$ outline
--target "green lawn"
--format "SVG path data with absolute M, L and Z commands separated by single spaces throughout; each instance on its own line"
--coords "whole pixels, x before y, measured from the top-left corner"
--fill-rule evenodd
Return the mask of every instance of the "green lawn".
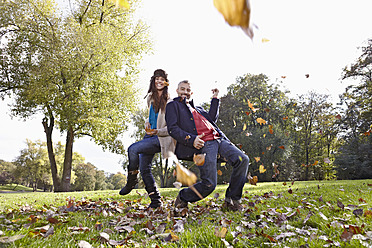
M 174 214 L 172 203 L 178 192 L 178 189 L 161 189 L 163 200 L 163 209 L 155 212 L 144 211 L 149 202 L 144 190 L 134 190 L 129 196 L 121 197 L 117 191 L 108 191 L 57 193 L 32 192 L 28 193 L 0 193 L 0 247 L 209 247 L 372 247 L 372 180 L 357 180 L 353 181 L 321 181 L 274 183 L 260 183 L 256 186 L 245 184 L 242 202 L 245 208 L 243 212 L 222 212 L 221 207 L 227 185 L 220 185 L 208 198 L 193 204 L 189 204 L 189 210 Z
M 11 184 L 8 184 L 4 185 L 0 185 L 0 193 L 4 192 L 15 191 L 24 191 L 31 192 L 33 191 L 32 188 L 26 187 L 22 185 Z

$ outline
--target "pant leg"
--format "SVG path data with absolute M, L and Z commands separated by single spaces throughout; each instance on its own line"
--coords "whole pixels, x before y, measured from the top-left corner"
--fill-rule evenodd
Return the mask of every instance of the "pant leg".
M 133 171 L 138 170 L 140 161 L 140 155 L 141 153 L 150 154 L 154 155 L 155 153 L 160 152 L 160 145 L 157 136 L 153 136 L 145 135 L 143 139 L 130 145 L 128 149 L 128 161 L 129 159 L 128 171 Z
M 139 165 L 140 171 L 143 181 L 144 182 L 146 191 L 147 191 L 152 202 L 156 201 L 160 202 L 160 194 L 156 186 L 155 180 L 152 173 L 151 169 L 152 165 L 152 161 L 155 153 L 157 153 L 161 151 L 160 146 L 160 144 L 157 136 L 153 136 L 150 141 L 148 142 L 152 144 L 152 148 L 147 150 L 147 153 L 141 153 L 139 156 Z
M 218 152 L 223 158 L 227 159 L 228 164 L 232 166 L 233 170 L 231 176 L 229 186 L 226 191 L 226 198 L 230 198 L 232 200 L 240 200 L 242 196 L 242 191 L 245 184 L 247 180 L 247 175 L 249 164 L 249 159 L 247 155 L 246 155 L 239 149 L 233 144 L 229 141 L 223 138 L 224 139 L 219 140 L 219 148 Z
M 200 179 L 202 180 L 194 184 L 194 188 L 204 197 L 208 196 L 215 188 L 217 184 L 217 160 L 218 142 L 215 140 L 211 141 L 206 141 L 203 148 L 201 149 L 201 153 L 206 153 L 204 165 L 200 166 L 197 166 L 200 172 Z M 193 190 L 189 188 L 185 188 L 180 191 L 180 197 L 182 201 L 189 202 L 195 202 L 200 200 L 200 198 Z

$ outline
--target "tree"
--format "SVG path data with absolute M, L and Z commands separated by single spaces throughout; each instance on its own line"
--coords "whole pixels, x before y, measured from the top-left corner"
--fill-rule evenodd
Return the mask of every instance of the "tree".
M 74 169 L 76 177 L 74 185 L 74 190 L 79 191 L 91 191 L 95 190 L 96 180 L 96 172 L 97 168 L 92 164 L 88 162 L 89 163 L 81 163 L 78 165 L 74 167 Z
M 15 173 L 14 172 L 16 168 L 16 167 L 13 163 L 5 161 L 0 159 L 0 184 L 2 185 L 11 183 L 17 181 L 15 177 L 14 176 Z
M 285 159 L 289 156 L 290 152 L 291 142 L 287 128 L 289 122 L 291 121 L 293 112 L 293 104 L 283 91 L 279 90 L 279 85 L 270 83 L 268 77 L 262 74 L 256 75 L 247 74 L 237 78 L 236 82 L 228 87 L 228 92 L 225 96 L 221 97 L 220 115 L 217 123 L 220 128 L 232 142 L 246 152 L 250 159 L 251 165 L 249 170 L 253 174 L 259 174 L 259 165 L 263 165 L 267 171 L 259 176 L 261 181 L 271 181 L 272 177 L 275 173 L 272 164 L 284 164 Z M 231 167 L 226 167 L 222 166 L 223 177 L 219 177 L 219 183 L 226 182 L 226 178 L 229 178 Z M 267 123 L 259 123 L 260 118 Z M 279 148 L 284 146 L 286 149 Z
M 336 119 L 333 110 L 333 106 L 328 100 L 328 95 L 319 94 L 314 92 L 309 92 L 308 94 L 299 96 L 295 110 L 296 114 L 294 129 L 295 129 L 295 136 L 294 157 L 296 162 L 303 165 L 305 168 L 304 180 L 310 180 L 309 169 L 310 166 L 318 166 L 319 161 L 325 157 L 330 155 L 330 146 L 336 137 L 335 133 L 333 132 Z M 329 148 L 326 150 L 322 150 L 325 148 Z
M 106 176 L 104 171 L 96 169 L 95 181 L 95 185 L 94 190 L 103 190 L 108 189 L 108 186 L 106 182 Z
M 42 123 L 46 136 L 48 152 L 55 191 L 70 191 L 74 139 L 86 135 L 104 148 L 119 153 L 123 153 L 123 148 L 118 136 L 126 130 L 128 121 L 136 106 L 136 91 L 135 82 L 138 72 L 137 67 L 143 53 L 147 51 L 152 43 L 147 39 L 147 27 L 142 22 L 134 23 L 131 18 L 135 10 L 135 0 L 129 10 L 118 9 L 106 0 L 81 0 L 71 1 L 69 12 L 61 14 L 51 0 L 15 0 L 13 1 L 1 1 L 0 10 L 0 93 L 3 98 L 8 94 L 16 99 L 11 109 L 14 116 L 19 116 L 25 119 L 37 113 L 41 113 L 43 117 Z M 52 133 L 55 126 L 66 136 L 62 175 L 59 177 L 52 139 Z
M 33 188 L 33 191 L 36 191 L 39 183 L 42 182 L 44 185 L 50 183 L 49 181 L 50 169 L 47 152 L 45 143 L 39 141 L 33 142 L 29 140 L 26 140 L 27 148 L 21 150 L 20 155 L 15 159 L 14 163 L 17 168 L 16 174 L 20 175 L 27 183 L 29 185 Z
M 110 182 L 111 180 L 112 185 L 113 185 L 115 190 L 123 188 L 125 186 L 127 177 L 119 172 L 113 175 L 112 176 Z
M 372 178 L 372 172 L 372 109 L 372 39 L 369 39 L 366 46 L 361 48 L 362 53 L 356 62 L 343 69 L 342 80 L 353 80 L 354 84 L 347 87 L 345 91 L 340 97 L 340 105 L 342 105 L 341 113 L 339 122 L 341 138 L 343 139 L 343 144 L 336 155 L 337 174 L 340 179 L 357 179 Z

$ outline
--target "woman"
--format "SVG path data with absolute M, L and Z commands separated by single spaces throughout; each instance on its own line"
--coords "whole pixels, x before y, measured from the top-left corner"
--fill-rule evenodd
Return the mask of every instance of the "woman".
M 169 101 L 167 73 L 161 69 L 157 69 L 151 78 L 147 98 L 147 104 L 149 108 L 149 117 L 145 122 L 145 126 L 146 134 L 142 140 L 131 145 L 128 149 L 128 157 L 129 159 L 127 185 L 123 187 L 119 193 L 121 195 L 129 194 L 138 182 L 137 176 L 139 167 L 144 184 L 150 198 L 151 199 L 150 208 L 157 208 L 161 206 L 160 194 L 156 186 L 154 178 L 151 172 L 151 164 L 155 153 L 161 152 L 162 158 L 165 159 L 169 158 L 174 153 L 175 147 L 175 140 L 169 136 L 167 129 L 165 118 L 165 108 L 168 101 Z

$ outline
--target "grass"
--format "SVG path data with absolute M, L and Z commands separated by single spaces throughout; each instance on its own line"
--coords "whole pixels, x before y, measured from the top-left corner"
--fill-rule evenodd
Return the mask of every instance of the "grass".
M 118 191 L 107 191 L 52 193 L 37 192 L 0 194 L 0 234 L 0 247 L 79 247 L 79 243 L 83 240 L 95 247 L 299 247 L 372 247 L 372 185 L 372 180 L 356 180 L 354 181 L 324 181 L 292 182 L 260 183 L 256 186 L 246 184 L 243 193 L 242 203 L 245 208 L 243 212 L 223 212 L 221 207 L 227 185 L 219 185 L 207 199 L 189 205 L 189 210 L 184 217 L 174 217 L 172 202 L 178 194 L 178 189 L 161 189 L 163 204 L 163 211 L 144 211 L 150 200 L 143 189 L 135 190 L 125 197 L 118 195 Z M 53 228 L 53 234 L 49 235 L 45 233 Z
M 5 185 L 0 185 L 0 193 L 4 192 L 15 191 L 21 191 L 32 192 L 33 190 L 33 189 L 22 185 L 12 184 L 7 184 Z

